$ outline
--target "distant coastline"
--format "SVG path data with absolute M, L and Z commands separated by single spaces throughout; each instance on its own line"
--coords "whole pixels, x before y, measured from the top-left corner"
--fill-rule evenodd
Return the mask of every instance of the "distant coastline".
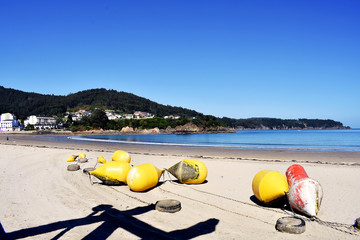
M 328 130 L 345 129 L 343 130 L 349 129 L 349 130 L 354 128 L 346 127 L 338 128 L 340 127 L 330 128 L 284 128 L 274 129 L 263 127 L 265 128 L 239 128 L 233 129 L 211 130 L 195 130 L 191 131 L 177 130 L 170 130 L 164 129 L 166 130 L 156 128 L 152 129 L 139 129 L 126 131 L 116 130 L 95 130 L 77 131 L 73 132 L 68 130 L 41 130 L 19 131 L 0 131 L 0 134 L 5 135 L 55 135 L 59 136 L 61 135 L 65 136 L 76 135 L 125 135 L 148 134 L 205 134 L 228 133 L 234 133 L 237 131 L 248 131 L 257 130 L 261 131 L 262 130 L 267 131 L 290 130 Z
M 190 147 L 236 149 L 288 151 L 322 151 L 337 152 L 341 151 L 348 152 L 360 152 L 360 129 L 302 129 L 297 130 L 293 129 L 281 130 L 253 130 L 244 130 L 227 132 L 225 131 L 220 132 L 174 133 L 169 133 L 159 132 L 155 134 L 150 131 L 136 131 L 132 132 L 110 131 L 84 131 L 75 133 L 68 131 L 39 131 L 15 132 L 8 134 L 0 134 L 5 140 L 5 143 L 9 143 L 17 138 L 25 138 L 58 142 L 84 142 L 84 144 L 119 144 L 152 145 L 180 147 Z

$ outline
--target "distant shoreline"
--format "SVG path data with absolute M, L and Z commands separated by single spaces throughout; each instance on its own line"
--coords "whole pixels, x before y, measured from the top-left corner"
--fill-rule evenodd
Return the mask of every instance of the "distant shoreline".
M 309 130 L 347 130 L 358 129 L 356 128 L 345 127 L 343 128 L 309 128 L 277 129 L 269 129 L 261 128 L 249 129 L 245 128 L 237 129 L 221 130 L 217 131 L 217 130 L 193 131 L 171 131 L 161 130 L 158 132 L 150 131 L 154 129 L 146 129 L 130 131 L 126 132 L 118 130 L 98 130 L 78 131 L 74 132 L 66 130 L 41 130 L 19 131 L 0 131 L 0 135 L 50 135 L 63 136 L 76 135 L 74 136 L 83 135 L 126 135 L 147 134 L 151 135 L 166 134 L 205 134 L 228 133 L 233 133 L 237 131 L 280 131 L 278 130 L 284 131 Z
M 218 147 L 186 146 L 152 145 L 148 144 L 120 143 L 85 141 L 75 140 L 69 137 L 78 135 L 64 134 L 48 134 L 44 135 L 32 134 L 21 134 L 0 134 L 0 144 L 8 145 L 29 146 L 44 148 L 55 148 L 79 150 L 90 151 L 95 151 L 112 152 L 119 149 L 138 154 L 162 156 L 183 156 L 187 158 L 221 159 L 226 158 L 237 160 L 245 160 L 271 162 L 297 162 L 323 164 L 348 165 L 360 165 L 360 152 L 342 151 L 309 151 L 279 150 L 257 149 L 239 149 Z

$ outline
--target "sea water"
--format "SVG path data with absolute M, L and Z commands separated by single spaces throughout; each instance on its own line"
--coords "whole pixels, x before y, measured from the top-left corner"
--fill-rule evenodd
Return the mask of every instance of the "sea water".
M 133 135 L 94 135 L 77 137 L 73 138 L 79 140 L 86 140 L 123 143 L 163 145 L 182 146 L 193 146 L 216 147 L 234 148 L 255 149 L 271 149 L 313 151 L 360 151 L 360 129 L 346 129 L 340 130 L 253 130 L 237 131 L 233 133 L 199 134 L 189 134 L 183 135 L 175 134 L 143 135 L 139 134 Z

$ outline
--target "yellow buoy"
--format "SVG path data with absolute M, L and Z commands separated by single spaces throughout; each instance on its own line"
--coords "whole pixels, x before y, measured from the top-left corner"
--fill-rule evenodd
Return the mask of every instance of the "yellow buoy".
M 85 158 L 86 157 L 85 153 L 79 152 L 79 158 Z
M 127 178 L 127 183 L 131 190 L 138 192 L 144 191 L 152 188 L 156 186 L 164 170 L 160 170 L 150 163 L 146 163 L 132 168 L 129 172 Z
M 166 170 L 169 172 L 178 179 L 181 183 L 190 184 L 199 184 L 204 182 L 207 176 L 207 169 L 204 163 L 198 160 L 186 159 L 184 159 L 168 169 Z
M 112 161 L 115 161 L 126 162 L 130 163 L 131 159 L 130 155 L 126 152 L 126 151 L 118 150 L 114 152 L 112 156 Z
M 262 202 L 266 203 L 270 203 L 283 197 L 289 189 L 286 177 L 281 173 L 277 171 L 266 170 L 262 170 L 256 174 L 253 180 L 252 185 L 253 192 L 257 199 Z
M 71 155 L 67 160 L 67 162 L 70 162 L 75 161 L 78 156 L 79 155 Z
M 96 177 L 102 181 L 106 184 L 114 185 L 115 184 L 127 184 L 126 180 L 128 172 L 129 172 L 131 168 L 130 163 L 109 161 L 97 168 L 93 171 L 89 171 L 89 175 L 90 174 Z
M 102 156 L 101 155 L 98 159 L 98 163 L 105 163 L 108 161 Z

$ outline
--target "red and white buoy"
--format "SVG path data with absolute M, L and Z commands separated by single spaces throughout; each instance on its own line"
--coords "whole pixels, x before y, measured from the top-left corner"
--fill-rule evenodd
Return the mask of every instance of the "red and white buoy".
M 290 206 L 295 209 L 302 213 L 311 217 L 316 216 L 319 210 L 322 201 L 323 191 L 321 186 L 316 180 L 310 179 L 302 166 L 298 164 L 294 164 L 289 167 L 286 172 L 286 175 L 289 186 L 288 198 Z

